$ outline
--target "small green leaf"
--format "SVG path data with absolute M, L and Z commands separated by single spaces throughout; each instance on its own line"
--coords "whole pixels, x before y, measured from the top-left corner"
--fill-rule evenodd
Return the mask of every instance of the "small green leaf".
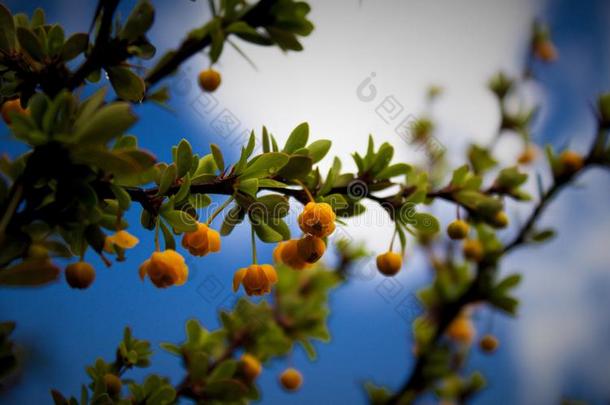
M 312 169 L 312 160 L 309 156 L 301 155 L 291 155 L 288 161 L 280 170 L 278 174 L 281 177 L 287 179 L 294 179 L 303 180 L 311 173 Z
M 11 52 L 15 47 L 15 25 L 13 17 L 8 9 L 2 4 L 0 4 L 0 50 Z
M 333 165 L 329 171 L 324 184 L 319 191 L 319 195 L 325 195 L 331 190 L 334 185 L 335 181 L 339 175 L 341 168 L 341 162 L 339 158 L 335 157 L 333 161 Z
M 24 27 L 17 27 L 17 36 L 20 45 L 35 61 L 42 62 L 45 56 L 44 48 L 38 37 L 29 29 Z
M 133 9 L 119 34 L 119 38 L 127 40 L 131 42 L 136 40 L 147 32 L 152 25 L 154 20 L 154 9 L 151 3 L 147 0 L 140 0 Z
M 121 135 L 130 127 L 135 123 L 137 119 L 131 111 L 130 105 L 125 102 L 116 102 L 107 105 L 98 110 L 78 127 L 74 139 L 80 143 L 89 143 L 104 144 L 110 140 Z
M 165 250 L 170 249 L 175 250 L 176 247 L 175 240 L 172 234 L 169 229 L 162 220 L 161 222 L 160 220 L 160 225 L 165 243 Z
M 309 128 L 308 123 L 304 122 L 297 126 L 291 133 L 284 147 L 283 151 L 287 153 L 292 153 L 300 148 L 304 148 L 307 142 L 309 134 Z
M 56 24 L 52 26 L 48 32 L 48 36 L 47 43 L 49 54 L 52 56 L 56 56 L 62 49 L 64 42 L 65 37 L 64 36 L 64 32 L 61 26 Z
M 173 163 L 167 167 L 162 174 L 158 190 L 158 195 L 164 195 L 174 183 L 176 181 L 177 171 L 176 165 Z
M 177 177 L 180 178 L 184 177 L 190 170 L 191 166 L 193 162 L 192 155 L 192 148 L 190 144 L 186 139 L 182 139 L 179 144 L 177 148 L 176 157 L 175 161 L 177 166 Z
M 210 146 L 213 157 L 216 165 L 221 172 L 224 172 L 225 166 L 223 155 L 219 147 L 215 144 L 211 144 Z
M 251 196 L 255 196 L 258 190 L 258 179 L 254 178 L 249 178 L 251 179 L 240 180 L 237 185 L 237 189 L 242 192 Z
M 69 37 L 63 45 L 61 52 L 61 58 L 65 63 L 75 58 L 86 50 L 88 46 L 89 42 L 89 38 L 88 34 L 84 33 L 75 33 Z
M 309 151 L 309 155 L 312 160 L 313 165 L 318 162 L 324 158 L 330 149 L 332 142 L 329 140 L 318 140 L 313 142 L 307 146 L 307 150 Z
M 239 177 L 241 179 L 260 178 L 277 174 L 287 163 L 289 159 L 287 154 L 275 152 L 268 153 L 264 153 L 256 157 L 244 170 Z
M 118 96 L 122 99 L 134 102 L 138 102 L 143 99 L 146 88 L 144 80 L 128 68 L 120 66 L 115 66 L 106 68 L 111 84 Z
M 396 163 L 398 164 L 391 165 L 382 170 L 376 174 L 375 178 L 382 180 L 402 175 L 407 175 L 411 170 L 411 166 L 407 164 L 403 163 Z
M 110 187 L 118 202 L 119 206 L 122 211 L 126 211 L 129 207 L 131 203 L 131 198 L 128 192 L 122 187 L 117 186 L 111 183 Z
M 187 213 L 183 211 L 175 210 L 171 210 L 160 213 L 163 217 L 172 227 L 176 233 L 191 232 L 197 229 L 197 220 Z

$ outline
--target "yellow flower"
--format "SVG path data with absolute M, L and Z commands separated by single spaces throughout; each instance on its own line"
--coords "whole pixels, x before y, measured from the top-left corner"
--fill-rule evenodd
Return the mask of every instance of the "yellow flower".
M 185 283 L 188 276 L 188 268 L 183 257 L 174 250 L 169 249 L 162 252 L 154 252 L 140 267 L 139 274 L 142 281 L 147 274 L 149 276 L 153 284 L 159 288 L 165 288 L 174 285 L 181 285 Z
M 242 369 L 244 374 L 249 381 L 252 381 L 258 377 L 262 370 L 261 364 L 259 360 L 251 354 L 246 353 L 241 356 Z
M 298 254 L 302 260 L 308 263 L 315 263 L 321 258 L 325 251 L 326 247 L 325 243 L 322 239 L 312 235 L 307 235 L 297 241 L 297 246 Z
M 299 389 L 302 384 L 303 379 L 301 373 L 297 370 L 293 368 L 287 368 L 280 376 L 280 382 L 283 387 L 287 390 L 292 391 Z
M 221 82 L 221 76 L 219 72 L 215 70 L 211 69 L 202 70 L 199 74 L 198 79 L 200 87 L 205 91 L 212 92 L 216 90 L 219 86 Z
M 238 289 L 241 283 L 249 296 L 253 295 L 257 296 L 266 294 L 270 292 L 272 287 L 277 281 L 277 274 L 273 266 L 266 264 L 261 265 L 253 264 L 246 268 L 241 268 L 234 274 L 233 283 L 233 289 L 235 293 Z
M 109 253 L 114 253 L 114 245 L 122 249 L 130 249 L 134 247 L 139 243 L 139 239 L 128 232 L 124 230 L 120 230 L 113 235 L 106 237 L 104 245 L 104 250 Z
M 321 203 L 309 202 L 304 208 L 298 219 L 299 226 L 303 232 L 321 238 L 328 236 L 335 230 L 335 222 L 336 216 L 329 204 L 325 203 Z
M 275 260 L 282 263 L 287 265 L 292 268 L 298 270 L 302 270 L 310 265 L 306 262 L 305 262 L 299 253 L 298 242 L 297 240 L 288 240 L 290 241 L 280 242 L 274 251 L 273 255 Z
M 220 251 L 220 236 L 218 232 L 209 228 L 205 223 L 197 223 L 197 230 L 190 232 L 184 234 L 182 241 L 182 246 L 188 250 L 193 256 L 204 256 L 210 252 L 216 252 Z
M 378 255 L 376 259 L 377 269 L 383 274 L 387 276 L 393 276 L 399 272 L 402 265 L 402 257 L 400 254 L 390 251 L 379 255 Z
M 80 261 L 71 264 L 66 267 L 65 274 L 66 280 L 70 286 L 70 287 L 78 289 L 85 289 L 89 287 L 93 282 L 95 278 L 95 271 L 93 267 L 89 263 Z

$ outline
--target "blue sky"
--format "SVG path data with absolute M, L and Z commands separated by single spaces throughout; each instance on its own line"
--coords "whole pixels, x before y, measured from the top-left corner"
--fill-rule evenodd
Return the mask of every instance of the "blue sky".
M 307 119 L 319 136 L 334 140 L 333 150 L 346 161 L 353 148 L 363 148 L 367 133 L 395 141 L 371 109 L 354 98 L 355 86 L 372 71 L 376 72 L 380 91 L 398 96 L 407 111 L 420 112 L 422 90 L 432 80 L 440 80 L 447 88 L 447 100 L 437 111 L 443 143 L 457 147 L 468 139 L 483 139 L 495 124 L 493 105 L 482 84 L 500 66 L 517 72 L 531 17 L 544 17 L 551 25 L 562 58 L 555 66 L 537 68 L 541 83 L 530 91 L 546 102 L 536 129 L 536 141 L 584 148 L 595 128 L 589 108 L 597 93 L 610 89 L 609 6 L 604 0 L 575 2 L 564 0 L 545 3 L 521 1 L 503 5 L 471 0 L 454 10 L 450 1 L 436 4 L 390 1 L 376 7 L 366 1 L 314 2 L 312 17 L 318 29 L 305 43 L 305 53 L 285 56 L 276 50 L 246 49 L 260 68 L 255 72 L 242 60 L 228 51 L 219 65 L 225 81 L 215 96 L 217 106 L 207 114 L 193 77 L 206 62 L 203 55 L 196 56 L 172 82 L 174 114 L 148 104 L 135 109 L 141 119 L 131 132 L 162 161 L 170 158 L 170 147 L 186 137 L 197 151 L 206 152 L 210 141 L 219 144 L 230 162 L 239 149 L 239 132 L 267 123 L 281 140 L 298 123 Z M 503 272 L 525 271 L 520 317 L 515 320 L 493 315 L 493 332 L 500 336 L 502 347 L 493 358 L 474 352 L 468 368 L 482 370 L 489 377 L 489 387 L 474 403 L 554 403 L 563 393 L 598 404 L 610 399 L 608 376 L 610 372 L 610 319 L 606 314 L 610 253 L 603 250 L 610 231 L 607 209 L 609 177 L 603 173 L 591 173 L 582 178 L 583 187 L 560 197 L 542 220 L 567 230 L 543 249 L 522 251 L 507 259 Z M 87 258 L 99 269 L 96 283 L 86 292 L 70 290 L 64 282 L 35 290 L 2 290 L 0 306 L 4 318 L 18 321 L 15 337 L 27 352 L 22 383 L 0 398 L 4 403 L 49 403 L 49 388 L 75 394 L 86 379 L 84 367 L 98 356 L 110 358 L 127 324 L 137 336 L 151 340 L 154 346 L 163 341 L 182 341 L 184 321 L 196 317 L 209 329 L 218 326 L 216 311 L 232 302 L 229 284 L 234 270 L 250 262 L 247 229 L 240 229 L 223 241 L 223 253 L 189 262 L 191 277 L 186 285 L 161 291 L 137 278 L 137 268 L 153 248 L 152 233 L 139 231 L 140 247 L 129 252 L 127 261 L 107 269 L 91 254 Z M 318 360 L 311 364 L 299 349 L 290 359 L 274 360 L 260 377 L 264 403 L 366 403 L 360 383 L 369 380 L 395 388 L 405 379 L 411 365 L 409 324 L 418 311 L 412 295 L 429 276 L 416 253 L 394 282 L 378 276 L 357 278 L 331 295 L 331 344 L 318 344 Z M 159 18 L 150 36 L 162 49 L 176 43 L 186 29 L 206 19 L 205 2 L 180 2 L 159 6 Z M 8 0 L 11 10 L 31 12 L 38 4 L 46 9 L 50 20 L 65 21 L 68 30 L 86 31 L 95 2 L 70 0 L 56 2 Z M 305 376 L 304 388 L 296 394 L 284 394 L 275 382 L 278 374 L 288 363 L 297 366 Z M 347 232 L 374 250 L 387 243 L 387 228 L 355 226 Z M 157 349 L 150 371 L 163 373 L 178 381 L 183 371 L 176 359 Z M 212 129 L 211 121 L 225 109 L 240 120 L 235 132 L 225 137 Z M 2 150 L 14 154 L 23 149 L 5 136 L 1 137 Z M 490 325 L 490 311 L 482 311 L 476 315 L 482 330 Z M 259 256 L 270 259 L 271 247 L 259 244 Z M 132 224 L 138 224 L 138 209 L 133 209 L 128 218 Z M 407 160 L 414 154 L 405 147 L 396 152 Z M 346 46 L 345 37 L 354 38 L 359 47 Z M 364 263 L 360 274 L 374 274 Z M 150 372 L 146 370 L 132 373 L 136 379 Z

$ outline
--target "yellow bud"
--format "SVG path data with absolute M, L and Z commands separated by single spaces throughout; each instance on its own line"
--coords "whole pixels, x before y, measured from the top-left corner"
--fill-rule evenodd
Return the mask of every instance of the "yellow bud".
M 457 342 L 467 344 L 471 343 L 473 339 L 476 332 L 473 324 L 471 320 L 466 316 L 460 315 L 450 324 L 447 330 L 447 334 L 449 337 Z
M 503 211 L 498 211 L 494 216 L 492 222 L 493 220 L 493 226 L 497 228 L 505 228 L 509 225 L 509 220 L 507 214 Z
M 89 287 L 93 282 L 95 278 L 95 270 L 89 263 L 80 261 L 80 262 L 73 263 L 67 266 L 65 272 L 66 280 L 70 286 L 70 287 L 78 289 L 85 289 Z
M 402 266 L 402 257 L 400 254 L 390 251 L 379 255 L 378 255 L 376 259 L 377 269 L 383 274 L 387 276 L 393 276 L 397 274 L 400 270 Z
M 451 222 L 447 228 L 447 232 L 449 237 L 454 240 L 459 240 L 463 239 L 468 235 L 469 231 L 469 225 L 465 221 L 457 219 Z
M 212 92 L 216 90 L 219 86 L 221 82 L 221 76 L 219 72 L 215 70 L 211 69 L 207 69 L 200 72 L 198 78 L 200 87 L 205 91 Z
M 280 376 L 280 382 L 283 387 L 287 390 L 292 391 L 298 390 L 302 384 L 302 377 L 301 373 L 297 370 L 293 368 L 287 368 Z
M 465 258 L 472 261 L 477 262 L 481 261 L 484 255 L 484 250 L 482 245 L 480 241 L 476 239 L 466 239 L 463 244 L 463 254 Z
M 498 347 L 499 343 L 498 339 L 495 336 L 488 334 L 484 336 L 483 336 L 479 343 L 481 350 L 482 350 L 487 353 L 491 353 L 495 351 Z
M 246 353 L 241 356 L 242 369 L 244 374 L 249 381 L 252 381 L 258 377 L 262 370 L 262 366 L 260 362 L 257 358 L 252 355 Z

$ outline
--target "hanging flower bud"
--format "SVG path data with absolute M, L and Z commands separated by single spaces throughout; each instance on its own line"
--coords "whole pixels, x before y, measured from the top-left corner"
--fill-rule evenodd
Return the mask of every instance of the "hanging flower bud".
M 177 251 L 170 249 L 160 252 L 154 252 L 149 259 L 144 262 L 140 267 L 139 272 L 142 281 L 147 274 L 149 276 L 153 284 L 159 288 L 164 288 L 175 285 L 179 286 L 184 284 L 188 276 L 188 268 L 183 257 Z
M 233 291 L 235 292 L 239 289 L 240 283 L 244 288 L 248 296 L 256 295 L 255 296 L 267 294 L 271 291 L 272 286 L 277 282 L 277 274 L 273 266 L 266 264 L 261 265 L 253 264 L 246 268 L 241 268 L 234 274 L 233 283 Z
M 325 203 L 321 203 L 309 202 L 304 208 L 298 219 L 299 226 L 303 232 L 321 238 L 328 236 L 335 230 L 335 222 L 336 216 L 329 204 Z

